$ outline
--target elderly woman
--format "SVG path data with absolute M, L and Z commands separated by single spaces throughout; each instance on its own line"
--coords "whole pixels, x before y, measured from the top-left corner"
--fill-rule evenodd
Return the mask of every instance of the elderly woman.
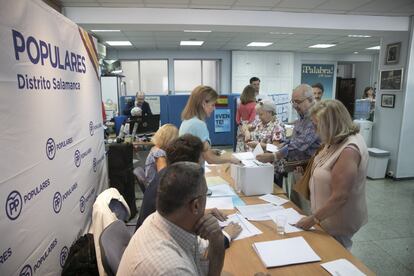
M 315 156 L 309 183 L 312 215 L 303 218 L 296 225 L 306 230 L 318 223 L 331 235 L 346 248 L 350 249 L 352 245 L 352 237 L 367 221 L 367 209 L 365 195 L 365 185 L 367 170 L 368 154 L 366 145 L 363 138 L 359 133 L 359 127 L 353 123 L 347 110 L 341 102 L 336 100 L 328 100 L 317 103 L 311 110 L 311 118 L 325 147 Z
M 183 120 L 179 129 L 179 136 L 186 134 L 191 134 L 199 138 L 203 142 L 204 148 L 203 157 L 207 162 L 211 164 L 231 163 L 240 164 L 239 160 L 233 157 L 230 158 L 221 156 L 215 151 L 211 149 L 211 142 L 208 128 L 205 120 L 213 113 L 218 95 L 214 89 L 208 86 L 199 85 L 193 90 L 181 115 L 182 120 Z
M 269 100 L 265 100 L 260 102 L 256 105 L 256 111 L 259 117 L 259 121 L 255 128 L 250 130 L 246 130 L 244 135 L 247 146 L 251 148 L 251 149 L 255 148 L 258 143 L 260 143 L 263 149 L 266 149 L 266 144 L 274 144 L 279 146 L 283 141 L 285 137 L 285 131 L 283 123 L 279 122 L 276 117 L 276 113 L 275 106 L 273 102 Z

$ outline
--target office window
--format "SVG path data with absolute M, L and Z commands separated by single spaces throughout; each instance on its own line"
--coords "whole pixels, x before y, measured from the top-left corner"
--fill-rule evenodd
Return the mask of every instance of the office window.
M 218 92 L 219 84 L 219 70 L 220 60 L 174 60 L 174 87 L 175 93 L 188 93 L 192 91 L 195 87 L 201 84 L 210 86 Z
M 141 91 L 145 92 L 147 95 L 154 94 L 168 94 L 168 60 L 138 60 L 136 61 L 122 61 L 121 64 L 123 72 L 121 74 L 125 76 L 121 81 L 125 84 L 126 90 L 126 95 L 134 95 L 135 97 L 136 92 Z
M 141 90 L 147 94 L 168 94 L 168 60 L 140 60 L 139 65 Z

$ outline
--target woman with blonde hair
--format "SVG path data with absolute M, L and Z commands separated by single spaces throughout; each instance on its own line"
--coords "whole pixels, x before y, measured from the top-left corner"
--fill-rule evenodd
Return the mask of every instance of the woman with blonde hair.
M 256 114 L 256 92 L 255 88 L 251 85 L 247 85 L 244 89 L 240 97 L 240 103 L 237 108 L 236 115 L 236 122 L 238 127 L 237 130 L 237 137 L 236 152 L 241 152 L 246 151 L 245 139 L 244 134 L 246 130 L 248 130 L 250 124 L 255 120 Z
M 162 169 L 167 166 L 166 152 L 165 151 L 169 144 L 178 137 L 178 130 L 176 126 L 172 124 L 166 124 L 161 127 L 157 131 L 152 138 L 154 145 L 151 149 L 147 157 L 145 164 L 145 170 L 146 182 L 149 183 L 153 180 L 157 172 L 158 172 Z
M 305 217 L 295 225 L 306 230 L 318 223 L 331 235 L 346 248 L 350 249 L 352 245 L 352 237 L 367 221 L 367 208 L 365 196 L 365 187 L 368 159 L 368 151 L 363 138 L 359 133 L 359 127 L 352 120 L 345 106 L 339 100 L 325 100 L 316 104 L 311 110 L 312 121 L 316 125 L 318 134 L 325 147 L 316 155 L 313 162 L 309 184 L 312 215 Z
M 219 155 L 211 149 L 211 142 L 209 132 L 205 120 L 213 113 L 218 95 L 214 89 L 208 86 L 199 85 L 193 90 L 181 115 L 182 121 L 179 131 L 179 136 L 181 136 L 188 133 L 198 137 L 203 142 L 204 146 L 203 158 L 210 164 L 216 164 L 227 163 L 229 162 L 238 164 L 241 162 L 234 158 L 223 157 Z

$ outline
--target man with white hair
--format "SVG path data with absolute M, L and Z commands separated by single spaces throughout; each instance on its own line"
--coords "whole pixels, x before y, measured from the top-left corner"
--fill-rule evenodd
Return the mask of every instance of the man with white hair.
M 312 87 L 306 84 L 301 84 L 294 89 L 292 95 L 291 104 L 298 114 L 299 116 L 298 120 L 295 122 L 293 132 L 291 139 L 286 141 L 285 145 L 274 154 L 272 153 L 265 153 L 257 156 L 257 160 L 264 162 L 273 162 L 276 168 L 276 181 L 278 185 L 282 186 L 282 179 L 281 175 L 284 171 L 284 164 L 288 161 L 298 161 L 307 160 L 311 158 L 320 146 L 320 140 L 316 132 L 316 129 L 313 123 L 309 112 L 315 103 Z

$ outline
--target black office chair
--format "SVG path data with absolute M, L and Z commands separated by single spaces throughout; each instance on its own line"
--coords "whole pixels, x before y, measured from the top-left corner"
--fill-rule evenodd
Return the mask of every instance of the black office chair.
M 145 172 L 143 168 L 142 167 L 138 167 L 134 169 L 133 174 L 135 175 L 136 179 L 137 182 L 143 194 L 144 192 L 145 194 L 145 190 L 147 185 L 146 181 Z
M 100 248 L 101 254 L 102 264 L 106 273 L 110 276 L 115 276 L 123 254 L 132 236 L 130 232 L 125 224 L 122 220 L 116 220 L 106 227 L 102 232 L 99 239 Z

